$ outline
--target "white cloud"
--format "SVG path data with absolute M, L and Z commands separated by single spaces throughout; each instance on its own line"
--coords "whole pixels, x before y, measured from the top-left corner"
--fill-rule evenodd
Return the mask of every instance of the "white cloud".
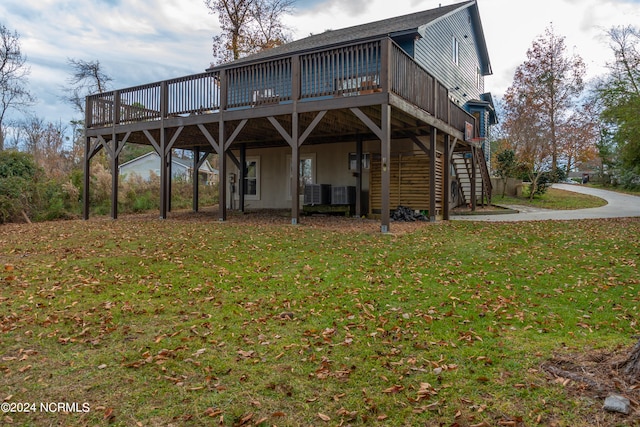
M 106 72 L 114 78 L 114 86 L 121 88 L 201 72 L 208 66 L 211 59 L 212 36 L 219 31 L 217 18 L 210 14 L 202 0 L 181 1 L 167 0 L 69 0 L 1 0 L 0 5 L 0 22 L 20 33 L 22 46 L 32 70 L 31 85 L 42 103 L 37 106 L 37 113 L 52 121 L 71 115 L 69 107 L 59 104 L 59 87 L 64 84 L 68 75 L 67 58 L 100 61 Z M 568 48 L 573 49 L 585 59 L 591 76 L 603 72 L 603 65 L 610 59 L 610 52 L 603 38 L 604 31 L 614 25 L 637 24 L 640 20 L 639 0 L 539 0 L 535 2 L 519 0 L 477 0 L 494 72 L 493 76 L 487 78 L 487 88 L 499 97 L 510 84 L 515 68 L 526 59 L 526 51 L 552 21 L 557 34 L 565 36 Z M 298 0 L 298 11 L 285 22 L 295 30 L 296 39 L 330 29 L 336 29 L 451 4 L 461 0 L 396 0 L 389 8 L 389 0 Z

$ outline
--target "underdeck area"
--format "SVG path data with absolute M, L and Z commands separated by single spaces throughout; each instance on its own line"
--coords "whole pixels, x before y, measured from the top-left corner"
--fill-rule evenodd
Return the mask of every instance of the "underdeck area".
M 325 151 L 338 144 L 351 144 L 358 160 L 363 157 L 362 143 L 375 141 L 377 149 L 374 175 L 378 181 L 379 211 L 382 232 L 388 231 L 390 221 L 394 143 L 410 141 L 422 156 L 425 176 L 407 184 L 406 192 L 427 186 L 424 191 L 430 219 L 448 219 L 450 204 L 451 172 L 454 155 L 467 160 L 472 203 L 490 193 L 484 182 L 490 183 L 477 138 L 475 118 L 449 99 L 448 90 L 388 38 L 236 66 L 166 81 L 88 96 L 86 110 L 85 195 L 84 218 L 89 216 L 90 161 L 102 148 L 107 152 L 111 165 L 113 179 L 111 216 L 117 219 L 118 157 L 125 144 L 151 145 L 161 158 L 160 217 L 166 218 L 169 211 L 170 177 L 169 166 L 172 149 L 192 150 L 195 172 L 208 153 L 219 154 L 219 220 L 227 219 L 228 173 L 231 166 L 239 171 L 238 182 L 244 182 L 246 155 L 253 150 L 287 147 L 291 155 L 290 194 L 300 194 L 300 153 L 302 147 L 322 146 Z M 291 222 L 295 224 L 300 220 L 300 208 L 297 197 L 291 197 Z M 362 172 L 358 169 L 356 176 L 356 198 L 362 197 Z M 194 173 L 194 210 L 198 209 L 197 179 L 199 174 Z M 372 213 L 361 211 L 362 203 L 356 203 L 356 216 Z M 244 210 L 244 191 L 240 191 L 239 209 Z M 421 163 L 414 168 L 421 171 Z

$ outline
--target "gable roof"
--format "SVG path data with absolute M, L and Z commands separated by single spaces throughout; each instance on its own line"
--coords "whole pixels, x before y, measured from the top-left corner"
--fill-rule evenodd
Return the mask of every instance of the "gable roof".
M 207 71 L 227 68 L 236 65 L 261 61 L 265 59 L 286 56 L 293 54 L 342 44 L 387 36 L 392 37 L 415 35 L 422 33 L 427 26 L 447 16 L 465 8 L 471 8 L 472 20 L 476 37 L 478 41 L 482 62 L 487 65 L 484 70 L 487 74 L 491 74 L 486 44 L 480 21 L 476 0 L 471 0 L 429 10 L 336 30 L 330 30 L 285 44 L 274 48 L 265 50 L 228 63 L 210 67 Z
M 160 162 L 160 156 L 155 151 L 151 151 L 140 156 L 126 162 L 118 166 L 120 167 L 118 168 L 127 167 L 140 162 L 144 160 L 149 157 L 155 157 L 154 161 L 157 159 L 158 162 Z M 192 169 L 193 165 L 193 161 L 188 159 L 183 159 L 174 155 L 171 156 L 173 165 L 178 165 L 188 170 Z M 200 172 L 208 172 L 219 173 L 216 169 L 212 168 L 208 160 L 205 160 L 202 165 L 199 169 Z

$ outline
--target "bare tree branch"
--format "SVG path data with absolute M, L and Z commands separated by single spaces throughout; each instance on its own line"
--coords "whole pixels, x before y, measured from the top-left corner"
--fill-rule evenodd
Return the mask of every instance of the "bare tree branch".
M 270 48 L 286 43 L 290 38 L 289 31 L 282 21 L 283 16 L 293 11 L 294 0 L 204 0 L 205 5 L 210 9 L 210 13 L 217 15 L 222 29 L 222 33 L 213 37 L 213 54 L 215 63 L 228 62 L 262 50 Z
M 88 61 L 69 58 L 67 62 L 72 71 L 70 76 L 67 81 L 68 85 L 62 88 L 66 95 L 62 98 L 69 103 L 80 113 L 84 115 L 85 105 L 85 96 L 96 93 L 102 93 L 108 90 L 108 86 L 112 79 L 103 70 L 99 61 Z
M 26 89 L 30 69 L 26 65 L 26 57 L 21 50 L 19 36 L 17 32 L 12 32 L 4 25 L 0 23 L 0 151 L 4 149 L 4 122 L 7 112 L 12 109 L 22 111 L 33 104 L 34 98 L 30 92 Z

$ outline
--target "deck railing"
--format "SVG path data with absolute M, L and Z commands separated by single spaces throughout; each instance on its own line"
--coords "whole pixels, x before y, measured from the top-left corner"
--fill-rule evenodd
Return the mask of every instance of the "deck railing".
M 88 128 L 101 127 L 180 116 L 214 113 L 223 110 L 251 108 L 267 104 L 274 104 L 349 96 L 356 96 L 385 91 L 392 92 L 460 131 L 464 132 L 466 122 L 474 124 L 475 118 L 449 100 L 448 89 L 389 39 L 381 39 L 277 59 L 214 71 L 88 96 L 86 124 Z
M 353 96 L 371 93 L 375 91 L 381 91 L 381 41 L 376 41 L 341 47 L 307 54 L 300 56 L 301 92 L 300 99 L 310 99 L 327 97 Z

